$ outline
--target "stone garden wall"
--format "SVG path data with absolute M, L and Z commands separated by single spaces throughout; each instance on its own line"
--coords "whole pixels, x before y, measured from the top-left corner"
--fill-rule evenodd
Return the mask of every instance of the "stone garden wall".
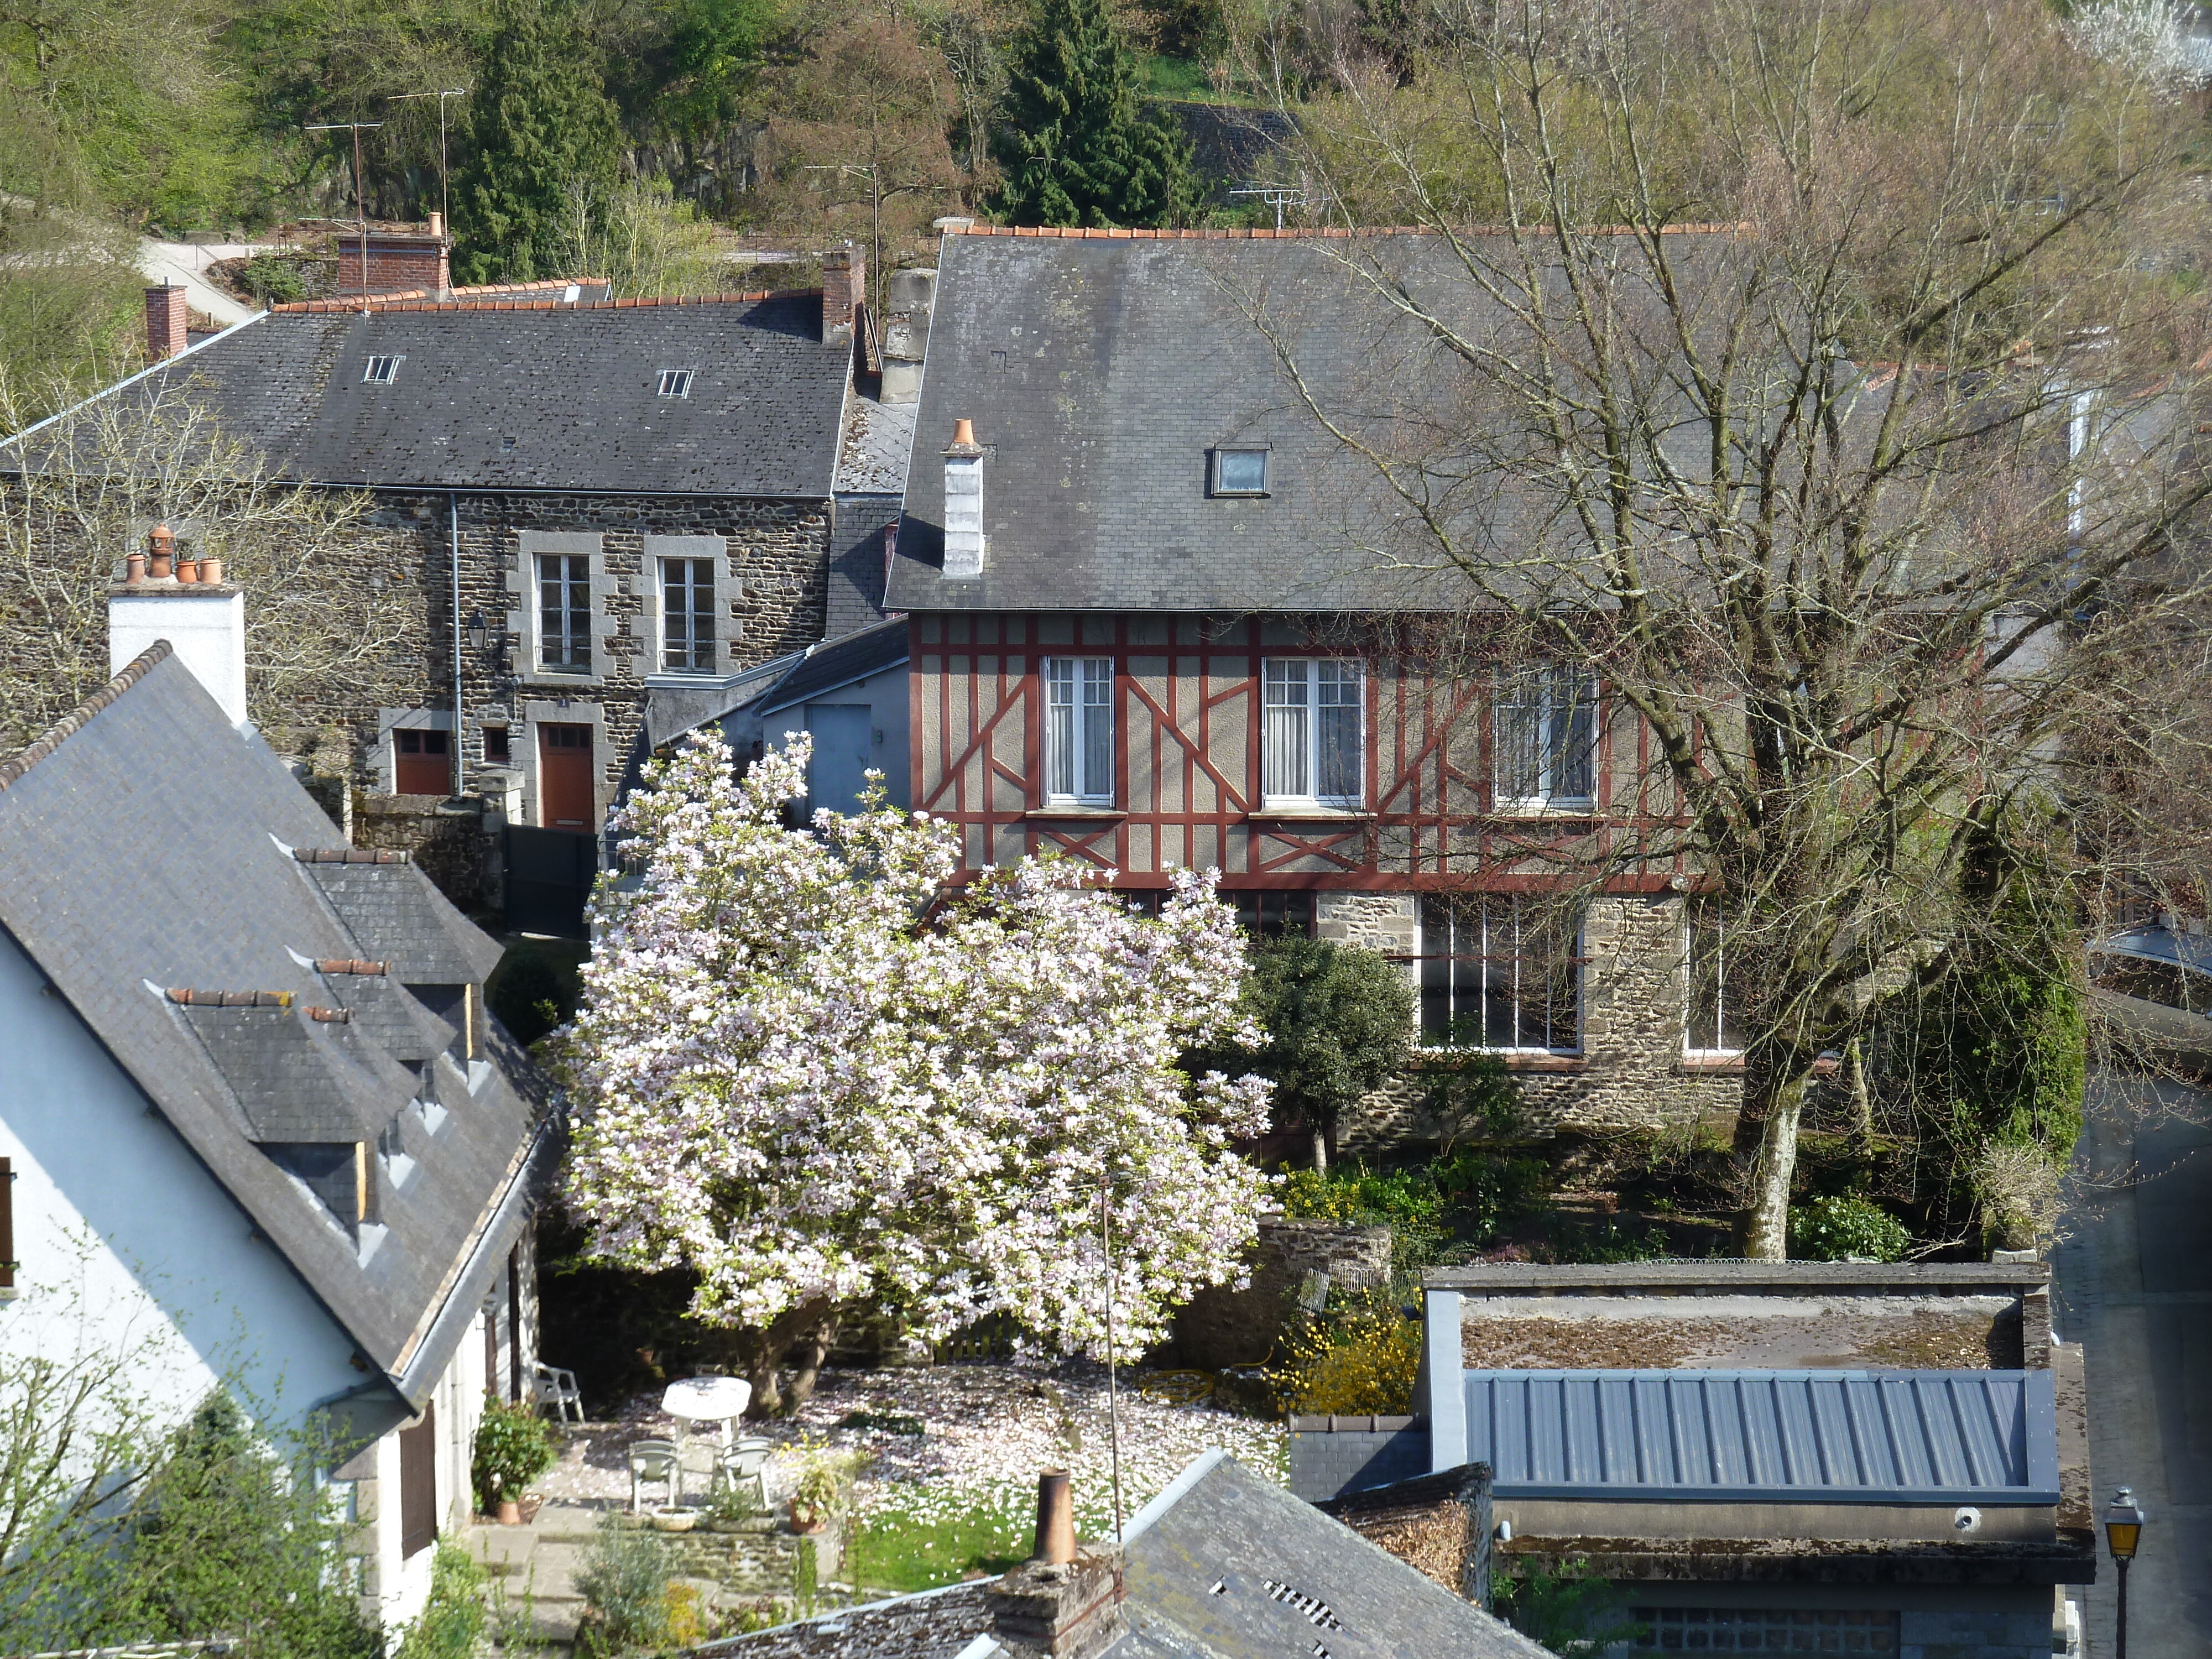
M 1260 1219 L 1258 1239 L 1249 1259 L 1250 1285 L 1243 1291 L 1218 1287 L 1201 1290 L 1176 1317 L 1172 1346 L 1179 1364 L 1205 1370 L 1259 1364 L 1267 1360 L 1308 1272 L 1328 1273 L 1334 1290 L 1378 1288 L 1390 1282 L 1391 1229 L 1269 1216 Z

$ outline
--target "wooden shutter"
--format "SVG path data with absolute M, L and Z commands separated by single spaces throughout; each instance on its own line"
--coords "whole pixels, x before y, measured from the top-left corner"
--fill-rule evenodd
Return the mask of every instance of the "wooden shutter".
M 399 1510 L 402 1558 L 408 1559 L 434 1542 L 437 1536 L 436 1452 L 434 1402 L 426 1402 L 421 1419 L 414 1426 L 399 1431 Z
M 12 1205 L 12 1186 L 14 1176 L 11 1158 L 0 1158 L 0 1289 L 15 1289 L 17 1265 L 15 1255 Z

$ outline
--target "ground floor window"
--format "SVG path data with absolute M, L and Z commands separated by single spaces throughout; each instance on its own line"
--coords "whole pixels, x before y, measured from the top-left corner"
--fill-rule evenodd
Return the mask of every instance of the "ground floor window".
M 1734 1055 L 1745 1048 L 1737 988 L 1729 980 L 1728 929 L 1717 908 L 1696 903 L 1689 908 L 1686 919 L 1688 978 L 1685 1042 L 1686 1053 L 1702 1055 Z
M 1420 904 L 1421 942 L 1417 965 L 1423 1046 L 1568 1053 L 1579 1050 L 1583 957 L 1580 914 L 1550 896 L 1537 894 L 1452 894 L 1424 896 Z
M 1262 939 L 1288 934 L 1310 938 L 1314 931 L 1316 904 L 1312 891 L 1255 890 L 1241 890 L 1222 893 L 1220 896 L 1234 903 L 1241 923 L 1249 934 Z
M 435 729 L 399 728 L 392 732 L 396 794 L 448 794 L 453 787 L 448 732 Z
M 1899 1616 L 1890 1611 L 1638 1607 L 1630 1615 L 1643 1629 L 1633 1646 L 1638 1652 L 1894 1656 L 1898 1652 Z

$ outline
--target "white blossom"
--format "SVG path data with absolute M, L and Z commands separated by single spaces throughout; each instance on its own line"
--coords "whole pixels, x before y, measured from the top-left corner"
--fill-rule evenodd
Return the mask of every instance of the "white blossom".
M 1268 1179 L 1232 1149 L 1265 1124 L 1268 1085 L 1256 1077 L 1186 1079 L 1178 1055 L 1243 1030 L 1237 1003 L 1245 951 L 1233 910 L 1214 896 L 1215 874 L 1179 873 L 1155 919 L 1106 890 L 1112 875 L 1064 860 L 1026 859 L 952 892 L 957 828 L 884 806 L 878 776 L 860 813 L 817 812 L 811 832 L 783 828 L 784 802 L 804 793 L 809 741 L 799 733 L 736 781 L 727 746 L 709 731 L 655 764 L 615 823 L 632 879 L 603 878 L 592 905 L 595 939 L 581 1012 L 556 1048 L 576 1113 L 568 1192 L 599 1253 L 647 1270 L 687 1267 L 702 1276 L 692 1312 L 708 1322 L 756 1328 L 815 1296 L 897 1305 L 923 1334 L 940 1334 L 999 1312 L 1063 1349 L 1103 1352 L 1105 1283 L 1099 1227 L 1102 1192 L 1111 1201 L 1116 1347 L 1127 1354 L 1158 1340 L 1172 1307 L 1237 1273 Z

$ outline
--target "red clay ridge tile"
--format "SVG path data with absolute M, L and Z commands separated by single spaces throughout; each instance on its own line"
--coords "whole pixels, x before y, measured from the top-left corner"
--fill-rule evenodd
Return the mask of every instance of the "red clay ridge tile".
M 389 962 L 357 959 L 317 959 L 313 964 L 317 972 L 327 975 L 383 975 L 388 972 Z
M 220 1007 L 270 1007 L 290 1008 L 294 1000 L 294 993 L 281 991 L 228 991 L 173 988 L 165 993 L 169 1000 L 184 1006 Z

